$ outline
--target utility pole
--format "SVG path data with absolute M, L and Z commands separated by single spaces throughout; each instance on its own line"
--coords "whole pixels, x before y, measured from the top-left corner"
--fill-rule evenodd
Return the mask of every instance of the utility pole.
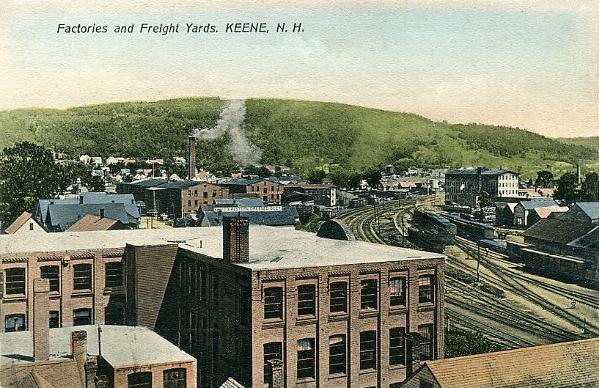
M 477 283 L 480 282 L 480 240 L 477 240 Z

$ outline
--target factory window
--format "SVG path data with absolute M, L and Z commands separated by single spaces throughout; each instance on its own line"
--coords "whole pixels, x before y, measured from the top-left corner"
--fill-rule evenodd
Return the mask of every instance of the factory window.
M 194 200 L 194 204 L 197 208 L 198 204 L 198 200 Z
M 25 268 L 11 268 L 5 270 L 5 294 L 10 295 L 18 295 L 25 294 Z
M 49 290 L 52 292 L 59 292 L 59 266 L 42 266 L 40 269 L 42 279 L 49 279 Z
M 263 194 L 267 194 L 268 193 L 268 189 L 265 187 L 264 186 L 263 193 Z
M 418 342 L 418 351 L 420 361 L 427 360 L 432 360 L 433 356 L 433 324 L 426 324 L 424 325 L 419 325 L 418 328 L 419 339 Z
M 208 198 L 208 192 L 204 191 L 203 194 L 203 198 Z
M 264 358 L 264 382 L 272 386 L 272 370 L 269 360 L 277 360 L 282 361 L 282 342 L 272 342 L 264 344 L 263 348 Z
M 73 290 L 91 290 L 92 286 L 92 268 L 91 264 L 78 264 L 73 266 Z
M 123 282 L 122 277 L 122 262 L 111 262 L 105 264 L 105 287 L 109 288 L 116 287 L 121 287 Z
M 430 275 L 419 276 L 418 282 L 419 290 L 419 303 L 434 303 L 434 276 Z
M 60 326 L 60 318 L 59 311 L 49 311 L 49 327 L 52 328 L 59 328 Z
M 168 369 L 163 372 L 163 381 L 164 379 L 163 386 L 165 388 L 184 388 L 187 386 L 186 381 L 186 368 L 174 368 L 172 369 Z
M 341 312 L 347 312 L 347 282 L 334 282 L 330 284 L 330 313 Z
M 269 287 L 264 290 L 264 319 L 283 319 L 283 291 L 282 287 Z
M 360 370 L 372 369 L 376 369 L 376 331 L 366 331 L 360 333 Z
M 390 295 L 390 306 L 406 306 L 406 277 L 393 277 L 389 279 Z
M 25 321 L 25 314 L 12 314 L 5 317 L 5 332 L 9 332 L 24 331 L 26 330 Z
M 34 230 L 34 225 L 32 221 L 30 224 L 29 222 L 29 230 L 32 231 Z
M 191 206 L 191 200 L 188 200 L 188 206 Z
M 297 379 L 314 378 L 315 376 L 315 357 L 314 344 L 315 342 L 313 338 L 305 338 L 297 341 Z
M 73 312 L 73 325 L 75 326 L 86 325 L 90 325 L 91 323 L 91 309 L 85 308 L 81 308 L 83 309 L 75 309 Z
M 346 358 L 347 350 L 346 335 L 342 334 L 343 335 L 336 335 L 329 337 L 329 374 L 346 373 L 346 366 L 347 362 Z
M 377 281 L 374 279 L 367 279 L 361 281 L 361 309 L 370 309 L 377 310 Z
M 391 328 L 389 332 L 389 365 L 405 365 L 405 359 L 406 355 L 405 350 L 405 328 Z
M 152 372 L 139 372 L 133 373 L 128 375 L 128 388 L 152 388 Z
M 311 285 L 302 285 L 298 286 L 298 316 L 303 316 L 307 315 L 314 316 L 315 314 L 315 307 L 316 303 L 315 292 L 315 285 L 309 284 Z

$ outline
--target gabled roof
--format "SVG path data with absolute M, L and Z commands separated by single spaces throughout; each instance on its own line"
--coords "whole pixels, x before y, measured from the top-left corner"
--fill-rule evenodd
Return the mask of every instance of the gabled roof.
M 85 193 L 82 193 L 77 196 L 53 199 L 40 199 L 38 202 L 36 217 L 39 217 L 43 224 L 47 223 L 46 219 L 48 215 L 50 207 L 58 205 L 75 204 L 79 205 L 82 202 L 89 205 L 112 204 L 119 203 L 123 205 L 125 210 L 128 215 L 134 218 L 139 218 L 140 216 L 138 207 L 132 194 L 110 194 L 102 192 L 89 192 Z M 53 225 L 55 224 L 53 220 Z
M 431 361 L 425 363 L 428 368 L 441 387 L 479 388 L 518 387 L 540 388 L 551 387 L 590 387 L 599 385 L 599 338 L 523 348 L 505 351 Z
M 129 218 L 122 203 L 87 204 L 55 204 L 49 207 L 49 224 L 54 227 L 59 227 L 63 232 L 80 219 L 87 215 L 93 215 L 100 216 L 102 208 L 104 211 L 104 217 L 105 217 L 117 220 L 124 224 L 129 224 Z
M 559 206 L 553 199 L 533 199 L 535 200 L 524 201 L 520 201 L 518 204 L 527 210 L 530 210 L 538 208 L 556 207 L 560 207 Z
M 573 206 L 576 206 L 582 210 L 591 220 L 598 220 L 599 218 L 599 202 L 578 202 Z
M 23 212 L 14 222 L 5 229 L 6 234 L 13 234 L 21 228 L 25 223 L 31 219 L 32 215 L 31 213 L 27 212 Z
M 527 237 L 562 244 L 567 244 L 583 236 L 593 229 L 593 225 L 589 224 L 585 224 L 577 221 L 563 220 L 559 218 L 548 218 L 540 220 L 525 231 L 523 235 Z
M 86 231 L 91 231 L 110 230 L 121 223 L 117 220 L 105 217 L 103 218 L 95 215 L 89 214 L 83 217 L 70 226 L 67 230 L 71 232 Z
M 567 207 L 552 206 L 550 207 L 543 207 L 535 208 L 534 211 L 538 214 L 540 218 L 545 218 L 549 217 L 552 213 L 563 213 L 569 210 L 569 208 Z
M 244 388 L 244 386 L 239 383 L 231 377 L 230 377 L 219 387 L 222 388 Z

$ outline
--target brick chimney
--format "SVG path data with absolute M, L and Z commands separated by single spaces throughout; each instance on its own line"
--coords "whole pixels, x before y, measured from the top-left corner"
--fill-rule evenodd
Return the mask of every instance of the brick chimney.
M 223 259 L 230 262 L 249 262 L 249 218 L 245 217 L 238 216 L 234 217 L 223 217 Z
M 47 361 L 49 357 L 49 280 L 36 278 L 33 283 L 33 354 L 35 362 L 42 361 Z
M 271 388 L 282 388 L 285 386 L 284 384 L 283 361 L 276 359 L 269 360 L 272 373 L 272 383 Z
M 73 360 L 77 363 L 78 368 L 80 376 L 80 381 L 86 381 L 86 372 L 85 367 L 87 360 L 87 353 L 86 349 L 87 341 L 87 332 L 83 330 L 78 331 L 73 331 L 71 334 L 71 351 Z
M 196 173 L 196 137 L 194 136 L 189 136 L 188 139 L 188 174 L 187 178 L 189 179 L 193 179 L 195 177 Z

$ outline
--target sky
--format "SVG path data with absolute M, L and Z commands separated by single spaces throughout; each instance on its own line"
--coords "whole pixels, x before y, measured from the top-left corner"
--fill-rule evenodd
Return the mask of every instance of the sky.
M 3 0 L 0 21 L 0 110 L 28 107 L 60 108 L 113 101 L 150 100 L 191 96 L 219 96 L 225 98 L 271 97 L 339 102 L 388 110 L 417 113 L 432 119 L 460 123 L 476 122 L 524 128 L 552 137 L 599 136 L 598 15 L 591 1 L 566 2 L 554 0 L 518 2 L 514 0 L 484 1 L 296 1 L 169 1 L 128 1 Z M 273 31 L 277 23 L 302 23 L 303 33 L 233 34 L 223 33 L 228 22 L 265 22 Z M 114 25 L 134 25 L 136 32 L 141 24 L 180 23 L 180 34 L 113 34 Z M 109 34 L 58 34 L 58 24 L 108 25 Z M 185 23 L 214 24 L 220 31 L 215 34 L 184 34 Z

